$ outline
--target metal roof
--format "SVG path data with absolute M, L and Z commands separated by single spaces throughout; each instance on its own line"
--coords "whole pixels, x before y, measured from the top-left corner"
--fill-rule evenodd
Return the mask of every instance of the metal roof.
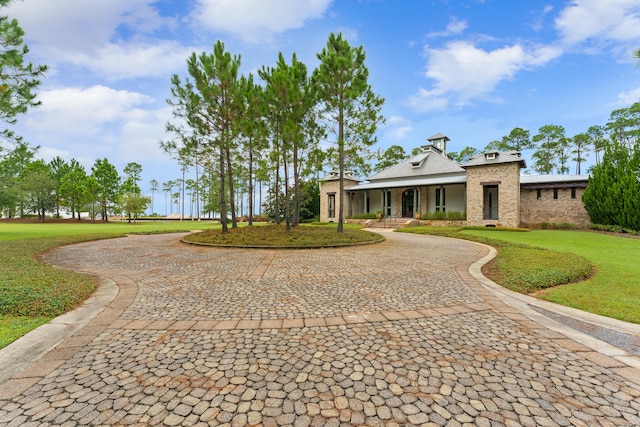
M 371 182 L 380 180 L 397 179 L 401 178 L 410 179 L 416 179 L 420 177 L 454 173 L 462 173 L 466 171 L 457 163 L 435 152 L 422 152 L 402 162 L 388 168 L 375 175 L 368 178 Z
M 453 184 L 462 184 L 466 183 L 466 174 L 452 174 L 444 176 L 433 176 L 410 179 L 402 179 L 370 182 L 361 184 L 345 188 L 349 191 L 392 188 L 425 186 Z
M 555 174 L 553 175 L 521 175 L 520 180 L 521 184 L 540 184 L 553 183 L 576 182 L 587 182 L 589 177 L 588 175 L 561 175 Z
M 525 160 L 517 155 L 511 154 L 509 152 L 489 151 L 484 153 L 474 156 L 467 162 L 461 167 L 465 167 L 464 168 L 476 166 L 483 166 L 495 164 L 501 164 L 508 163 L 519 162 L 521 168 L 525 168 L 526 166 Z

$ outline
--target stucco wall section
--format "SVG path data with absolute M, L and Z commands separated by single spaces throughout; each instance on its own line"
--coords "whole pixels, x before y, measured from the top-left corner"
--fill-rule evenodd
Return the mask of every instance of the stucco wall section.
M 529 226 L 538 225 L 543 222 L 560 224 L 561 223 L 570 223 L 582 227 L 586 226 L 590 223 L 590 219 L 582 201 L 583 188 L 576 188 L 576 195 L 575 200 L 571 198 L 571 188 L 558 188 L 558 199 L 553 199 L 553 189 L 541 189 L 541 200 L 537 199 L 537 189 L 525 189 L 521 190 L 521 209 L 520 220 L 523 226 Z
M 518 227 L 520 223 L 520 169 L 518 162 L 467 167 L 467 225 L 480 226 L 492 225 L 506 227 Z M 498 220 L 483 220 L 483 185 L 487 183 L 498 183 Z

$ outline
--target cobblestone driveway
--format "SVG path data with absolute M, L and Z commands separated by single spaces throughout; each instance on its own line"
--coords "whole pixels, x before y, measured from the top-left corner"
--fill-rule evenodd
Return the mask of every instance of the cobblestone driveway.
M 62 267 L 93 272 L 116 280 L 121 288 L 117 298 L 94 321 L 0 388 L 23 385 L 18 394 L 0 393 L 0 425 L 229 425 L 300 426 L 365 425 L 370 426 L 457 425 L 591 426 L 640 425 L 640 388 L 637 371 L 541 326 L 499 301 L 468 274 L 468 265 L 488 253 L 485 248 L 464 241 L 394 233 L 382 244 L 352 248 L 294 251 L 215 249 L 181 245 L 176 235 L 138 236 L 79 244 L 58 249 L 46 255 L 46 261 Z

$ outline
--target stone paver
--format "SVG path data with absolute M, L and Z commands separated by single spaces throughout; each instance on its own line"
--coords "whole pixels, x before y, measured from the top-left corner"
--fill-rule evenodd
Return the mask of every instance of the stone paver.
M 352 248 L 299 251 L 277 251 L 203 248 L 180 244 L 176 235 L 138 236 L 75 245 L 57 249 L 44 257 L 49 263 L 113 278 L 121 285 L 121 293 L 103 313 L 31 367 L 0 385 L 0 425 L 204 425 L 325 426 L 502 425 L 551 426 L 640 425 L 640 377 L 637 370 L 540 325 L 503 303 L 468 274 L 468 265 L 487 254 L 487 249 L 469 242 L 426 236 L 393 234 L 382 244 Z

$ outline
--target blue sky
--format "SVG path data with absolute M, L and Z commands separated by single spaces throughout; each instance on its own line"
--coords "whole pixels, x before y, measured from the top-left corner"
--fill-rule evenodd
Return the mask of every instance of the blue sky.
M 509 133 L 515 126 L 531 130 L 532 135 L 544 124 L 564 125 L 568 137 L 584 131 L 591 125 L 605 125 L 611 111 L 640 100 L 640 69 L 631 52 L 640 46 L 640 0 L 555 0 L 543 1 L 485 0 L 262 0 L 31 0 L 15 2 L 1 13 L 17 18 L 26 32 L 31 61 L 51 67 L 38 92 L 43 105 L 21 117 L 15 130 L 31 143 L 42 146 L 38 156 L 48 161 L 55 156 L 78 159 L 89 171 L 96 158 L 107 158 L 121 171 L 128 162 L 139 162 L 143 168 L 143 189 L 152 178 L 162 183 L 180 177 L 179 166 L 158 147 L 171 112 L 166 103 L 172 75 L 186 73 L 186 59 L 191 52 L 211 51 L 214 41 L 221 39 L 229 51 L 242 56 L 242 72 L 246 74 L 274 64 L 279 51 L 289 58 L 294 51 L 311 71 L 317 64 L 316 55 L 324 46 L 330 32 L 342 32 L 352 45 L 364 45 L 373 90 L 386 99 L 383 112 L 388 122 L 379 128 L 377 149 L 400 144 L 408 153 L 438 131 L 450 137 L 449 151 L 458 151 L 468 145 L 482 149 L 487 143 Z

